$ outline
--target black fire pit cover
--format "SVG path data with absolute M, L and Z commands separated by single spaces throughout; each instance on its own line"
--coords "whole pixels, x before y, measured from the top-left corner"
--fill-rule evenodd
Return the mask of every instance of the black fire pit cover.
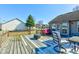
M 34 37 L 36 40 L 40 38 L 41 36 L 41 34 L 35 34 Z

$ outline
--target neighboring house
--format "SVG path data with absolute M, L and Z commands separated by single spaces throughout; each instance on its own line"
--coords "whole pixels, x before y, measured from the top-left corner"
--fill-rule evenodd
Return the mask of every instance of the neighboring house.
M 18 19 L 19 18 L 14 18 L 16 19 L 13 19 L 7 22 L 2 24 L 2 28 L 0 28 L 4 31 L 21 31 L 26 30 L 26 28 L 25 23 Z
M 43 24 L 42 27 L 44 29 L 49 29 L 49 25 L 47 24 Z
M 46 24 L 36 24 L 36 28 L 39 30 L 48 28 L 50 27 Z
M 40 24 L 36 24 L 35 26 L 37 30 L 41 30 L 42 29 L 42 25 Z
M 59 30 L 62 36 L 70 36 L 79 35 L 79 10 L 75 11 L 74 11 L 60 15 L 55 18 L 49 22 L 49 26 L 55 28 Z

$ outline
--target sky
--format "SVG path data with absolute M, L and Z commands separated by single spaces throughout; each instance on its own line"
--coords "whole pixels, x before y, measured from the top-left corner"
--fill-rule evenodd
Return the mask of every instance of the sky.
M 72 9 L 76 6 L 77 6 L 79 5 L 71 4 L 0 4 L 0 23 L 4 23 L 15 18 L 17 18 L 23 21 L 24 22 L 26 22 L 27 18 L 30 14 L 32 15 L 35 21 L 35 23 L 38 23 L 39 21 L 43 21 L 44 24 L 46 24 L 53 19 L 59 15 L 73 11 Z

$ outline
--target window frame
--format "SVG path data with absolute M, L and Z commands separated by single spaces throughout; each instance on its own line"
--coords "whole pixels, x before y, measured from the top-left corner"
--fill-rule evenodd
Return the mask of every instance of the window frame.
M 79 32 L 79 21 L 77 21 L 77 32 Z
M 61 25 L 61 30 L 62 34 L 68 34 L 69 28 L 69 26 L 67 22 L 63 22 Z M 64 32 L 63 31 L 64 28 L 66 31 L 66 33 Z
M 57 24 L 52 24 L 52 28 L 57 29 Z

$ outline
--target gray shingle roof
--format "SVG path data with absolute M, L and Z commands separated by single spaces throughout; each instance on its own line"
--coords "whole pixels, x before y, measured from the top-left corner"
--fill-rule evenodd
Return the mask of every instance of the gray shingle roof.
M 8 21 L 2 24 L 5 24 L 12 21 L 17 20 L 23 23 L 24 23 L 24 22 L 17 18 L 15 18 L 13 19 Z
M 58 16 L 49 22 L 49 24 L 57 22 L 70 21 L 75 20 L 79 20 L 79 10 L 77 11 L 75 11 L 63 14 Z

